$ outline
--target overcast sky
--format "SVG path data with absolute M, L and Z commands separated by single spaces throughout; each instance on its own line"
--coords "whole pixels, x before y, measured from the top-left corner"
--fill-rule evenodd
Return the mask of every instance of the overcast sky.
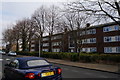
M 13 24 L 15 24 L 17 19 L 18 20 L 25 18 L 23 17 L 31 17 L 31 16 L 37 8 L 38 8 L 42 5 L 49 6 L 53 4 L 57 5 L 61 5 L 61 3 L 66 2 L 64 3 L 68 2 L 73 1 L 75 0 L 0 0 L 0 44 L 1 46 L 2 32 L 6 29 L 11 27 L 8 25 Z
M 16 21 L 17 20 L 23 19 L 25 17 L 31 17 L 31 16 L 37 8 L 38 8 L 42 5 L 49 6 L 53 4 L 58 5 L 62 5 L 62 3 L 66 3 L 72 1 L 76 1 L 74 0 L 0 0 L 0 39 L 2 39 L 2 33 L 6 28 L 10 28 L 9 26 L 10 24 L 14 24 Z M 91 0 L 94 1 L 96 0 Z
M 38 8 L 42 5 L 49 6 L 53 4 L 58 5 L 59 5 L 64 2 L 75 1 L 73 0 L 1 0 L 0 2 L 3 2 L 1 3 L 0 4 L 0 39 L 2 39 L 2 33 L 6 28 L 10 28 L 9 24 L 10 25 L 11 24 L 15 24 L 16 20 L 19 20 L 25 17 L 31 17 L 31 16 L 37 8 Z

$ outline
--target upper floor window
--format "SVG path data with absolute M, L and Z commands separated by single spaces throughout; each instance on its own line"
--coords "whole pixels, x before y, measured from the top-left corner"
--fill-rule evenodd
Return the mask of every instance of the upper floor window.
M 52 46 L 57 46 L 61 45 L 61 42 L 54 42 L 53 41 Z
M 91 34 L 96 34 L 96 29 L 92 29 L 88 30 L 80 32 L 80 35 L 84 35 Z
M 120 36 L 107 36 L 109 37 L 104 37 L 104 42 L 111 42 L 120 41 Z
M 43 38 L 43 41 L 45 41 L 49 40 L 49 38 Z
M 75 44 L 73 40 L 72 39 L 69 43 L 69 47 L 75 47 Z
M 43 46 L 49 46 L 49 43 L 43 43 Z
M 89 29 L 91 30 L 87 30 L 87 34 L 96 34 L 96 29 Z
M 31 47 L 35 47 L 35 44 L 32 44 Z
M 60 35 L 56 35 L 58 36 L 52 36 L 52 40 L 59 39 L 63 37 Z
M 103 32 L 115 31 L 120 30 L 120 26 L 119 25 L 115 25 L 113 26 L 105 27 L 103 28 Z
M 111 37 L 104 37 L 104 42 L 111 42 Z
M 83 44 L 92 43 L 96 43 L 96 38 L 90 38 L 88 39 L 83 39 L 82 42 Z

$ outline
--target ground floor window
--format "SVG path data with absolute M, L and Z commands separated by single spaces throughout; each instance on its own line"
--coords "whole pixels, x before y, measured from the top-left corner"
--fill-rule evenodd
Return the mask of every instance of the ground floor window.
M 31 49 L 31 51 L 35 51 L 35 49 Z
M 97 52 L 97 48 L 95 47 L 91 47 L 89 48 L 82 48 L 82 51 L 85 52 Z
M 48 52 L 48 49 L 42 49 L 42 51 Z
M 120 47 L 104 47 L 104 53 L 120 53 Z
M 52 49 L 52 52 L 60 52 L 60 49 L 59 48 L 56 48 Z

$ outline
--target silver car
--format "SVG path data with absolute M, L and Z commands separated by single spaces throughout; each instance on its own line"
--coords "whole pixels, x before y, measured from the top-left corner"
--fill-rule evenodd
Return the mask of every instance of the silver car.
M 11 51 L 7 54 L 11 56 L 16 56 L 18 54 L 16 53 L 17 52 Z
M 0 54 L 1 54 L 5 55 L 5 52 L 0 50 Z

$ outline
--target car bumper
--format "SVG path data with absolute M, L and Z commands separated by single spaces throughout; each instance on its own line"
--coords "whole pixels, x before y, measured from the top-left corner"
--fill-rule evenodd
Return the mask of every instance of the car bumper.
M 38 79 L 36 80 L 62 80 L 62 76 L 60 74 L 59 76 L 46 78 Z

